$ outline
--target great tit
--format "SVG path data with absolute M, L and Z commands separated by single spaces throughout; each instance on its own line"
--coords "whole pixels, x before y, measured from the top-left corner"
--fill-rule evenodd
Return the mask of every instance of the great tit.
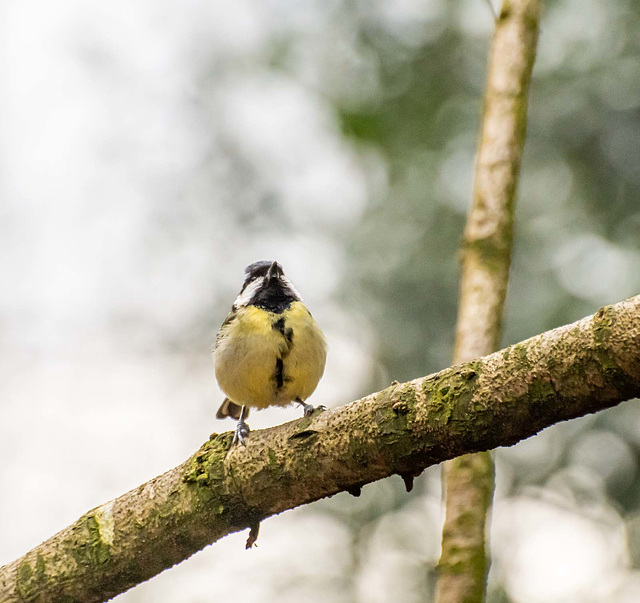
M 226 396 L 216 415 L 220 419 L 230 416 L 238 421 L 233 442 L 244 444 L 250 430 L 245 421 L 250 407 L 261 409 L 271 406 L 284 406 L 294 402 L 302 405 L 305 417 L 312 414 L 315 408 L 305 401 L 314 391 L 324 371 L 326 358 L 326 343 L 322 332 L 277 261 L 260 261 L 247 266 L 242 288 L 218 333 L 214 350 L 215 371 L 217 382 Z

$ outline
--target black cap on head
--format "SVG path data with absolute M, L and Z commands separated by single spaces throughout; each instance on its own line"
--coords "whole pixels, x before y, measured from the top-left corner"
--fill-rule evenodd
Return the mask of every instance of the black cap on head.
M 281 265 L 276 261 L 270 261 L 262 260 L 251 264 L 245 268 L 245 279 L 243 284 L 243 288 L 252 280 L 258 277 L 262 277 L 282 276 L 284 273 Z

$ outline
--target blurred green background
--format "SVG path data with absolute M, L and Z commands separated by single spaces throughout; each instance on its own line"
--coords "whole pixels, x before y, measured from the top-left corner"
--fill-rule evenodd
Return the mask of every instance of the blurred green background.
M 492 19 L 486 0 L 254 1 L 219 2 L 158 0 L 98 2 L 8 0 L 1 6 L 0 226 L 0 564 L 12 560 L 86 511 L 184 460 L 210 432 L 233 428 L 213 418 L 222 396 L 215 386 L 209 347 L 241 283 L 243 266 L 258 259 L 279 259 L 327 334 L 331 351 L 326 375 L 312 402 L 336 406 L 399 381 L 436 371 L 450 364 L 455 325 L 458 279 L 457 253 L 470 200 Z M 528 132 L 517 205 L 514 251 L 505 319 L 504 345 L 578 319 L 640 291 L 640 5 L 632 0 L 559 0 L 546 2 L 530 98 Z M 609 411 L 551 428 L 531 440 L 497 452 L 498 482 L 491 537 L 490 603 L 630 602 L 640 600 L 640 410 L 633 401 Z M 425 472 L 409 495 L 398 477 L 365 487 L 359 499 L 343 494 L 264 522 L 257 550 L 244 552 L 244 535 L 232 536 L 116 600 L 197 603 L 220 599 L 231 601 L 415 602 L 432 600 L 442 518 L 438 467 Z M 251 416 L 253 429 L 298 417 L 298 411 L 274 409 Z

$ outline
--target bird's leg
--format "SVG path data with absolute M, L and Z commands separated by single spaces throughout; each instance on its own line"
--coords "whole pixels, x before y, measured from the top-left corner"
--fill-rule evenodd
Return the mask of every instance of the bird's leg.
M 298 398 L 294 401 L 302 406 L 304 411 L 304 416 L 307 417 L 312 415 L 316 409 L 313 405 L 308 404 Z M 326 407 L 322 405 L 318 405 L 317 409 L 322 410 L 326 410 Z
M 247 415 L 246 406 L 243 405 L 241 411 L 240 416 L 237 423 L 233 440 L 232 445 L 233 446 L 239 443 L 244 446 L 246 446 L 245 439 L 250 434 L 250 427 L 246 424 L 245 419 Z

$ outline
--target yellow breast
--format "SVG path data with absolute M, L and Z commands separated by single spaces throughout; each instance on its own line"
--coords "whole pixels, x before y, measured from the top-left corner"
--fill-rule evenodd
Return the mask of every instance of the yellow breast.
M 237 403 L 259 408 L 275 405 L 285 405 L 296 400 L 303 401 L 313 393 L 323 373 L 326 359 L 326 345 L 324 337 L 313 317 L 301 302 L 293 302 L 285 311 L 279 314 L 267 311 L 254 306 L 241 307 L 221 328 L 214 354 L 216 369 L 216 377 L 221 388 L 230 399 Z

